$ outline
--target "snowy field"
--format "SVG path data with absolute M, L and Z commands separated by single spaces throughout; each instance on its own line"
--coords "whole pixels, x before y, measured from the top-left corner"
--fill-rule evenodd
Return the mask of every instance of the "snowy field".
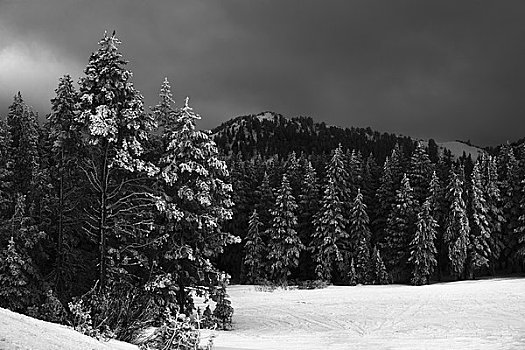
M 234 309 L 234 331 L 220 331 L 215 341 L 216 350 L 235 349 L 303 349 L 525 349 L 525 279 L 494 279 L 490 280 L 467 281 L 418 287 L 394 285 L 384 286 L 331 287 L 315 290 L 276 290 L 272 292 L 259 292 L 252 286 L 232 286 L 228 288 Z

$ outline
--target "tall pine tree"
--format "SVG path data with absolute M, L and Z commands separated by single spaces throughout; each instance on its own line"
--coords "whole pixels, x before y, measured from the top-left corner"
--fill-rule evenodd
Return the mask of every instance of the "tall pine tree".
M 430 278 L 437 264 L 436 256 L 437 252 L 434 243 L 436 235 L 437 222 L 432 215 L 431 202 L 428 200 L 425 201 L 421 210 L 417 215 L 416 230 L 415 235 L 410 245 L 410 254 L 409 261 L 412 266 L 412 273 L 411 284 L 418 285 L 428 284 Z
M 463 276 L 467 254 L 468 239 L 470 229 L 466 209 L 466 205 L 463 196 L 463 184 L 456 172 L 452 169 L 450 173 L 449 182 L 446 189 L 447 195 L 448 210 L 445 221 L 444 242 L 448 257 L 450 273 L 458 279 Z
M 297 208 L 296 202 L 291 192 L 291 188 L 286 175 L 283 175 L 281 186 L 278 191 L 275 206 L 271 213 L 272 217 L 272 225 L 267 231 L 268 236 L 270 237 L 268 258 L 270 263 L 269 270 L 271 278 L 274 282 L 285 284 L 292 270 L 298 266 L 300 252 L 304 247 L 299 238 L 296 231 L 297 219 L 295 212 Z

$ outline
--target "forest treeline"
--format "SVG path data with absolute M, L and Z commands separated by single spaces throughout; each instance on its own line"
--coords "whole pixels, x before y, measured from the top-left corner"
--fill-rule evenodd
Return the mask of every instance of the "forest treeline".
M 70 76 L 61 77 L 52 103 L 52 111 L 41 126 L 35 112 L 26 104 L 20 92 L 16 94 L 6 117 L 0 123 L 0 307 L 56 322 L 66 323 L 89 335 L 107 335 L 128 341 L 148 326 L 159 326 L 158 341 L 186 340 L 190 345 L 196 342 L 197 333 L 191 331 L 197 322 L 187 317 L 196 313 L 192 296 L 199 295 L 215 301 L 215 308 L 202 310 L 198 317 L 199 326 L 218 324 L 226 327 L 233 311 L 225 294 L 228 276 L 213 265 L 212 260 L 228 244 L 239 239 L 222 229 L 224 222 L 232 217 L 232 189 L 227 168 L 209 132 L 198 130 L 195 124 L 199 117 L 186 100 L 182 107 L 175 105 L 168 80 L 162 84 L 158 104 L 149 111 L 145 110 L 142 97 L 131 81 L 132 76 L 119 50 L 120 41 L 114 34 L 103 37 L 96 52 L 92 54 L 76 89 Z
M 228 247 L 219 259 L 219 266 L 230 273 L 234 281 L 245 283 L 282 283 L 317 279 L 344 285 L 400 282 L 420 285 L 439 280 L 452 280 L 523 271 L 525 236 L 525 145 L 504 145 L 487 151 L 475 160 L 465 154 L 456 160 L 448 150 L 440 150 L 433 140 L 425 143 L 389 134 L 381 134 L 365 129 L 342 129 L 313 123 L 310 118 L 287 119 L 267 112 L 260 115 L 242 117 L 226 123 L 214 131 L 218 145 L 227 155 L 234 192 L 233 218 L 227 225 L 229 231 L 242 238 L 242 242 Z

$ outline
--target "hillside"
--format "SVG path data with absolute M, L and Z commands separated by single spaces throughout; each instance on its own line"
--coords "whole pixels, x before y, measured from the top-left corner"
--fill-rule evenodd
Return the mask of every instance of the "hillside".
M 0 349 L 5 350 L 60 350 L 64 349 L 71 350 L 138 350 L 137 346 L 117 341 L 101 342 L 95 339 L 82 334 L 68 327 L 61 325 L 39 320 L 4 309 L 0 308 Z
M 311 117 L 299 117 L 287 118 L 280 114 L 273 112 L 267 111 L 262 113 L 236 117 L 222 124 L 212 131 L 215 140 L 219 147 L 226 155 L 241 154 L 246 158 L 257 154 L 269 156 L 276 154 L 280 156 L 285 156 L 293 150 L 297 153 L 315 154 L 319 155 L 328 153 L 340 144 L 346 149 L 359 149 L 363 155 L 374 154 L 376 158 L 384 160 L 396 143 L 400 144 L 407 153 L 413 152 L 413 140 L 408 137 L 374 131 L 369 128 L 343 128 L 316 122 Z
M 360 150 L 362 155 L 373 153 L 378 160 L 384 160 L 396 143 L 400 144 L 407 155 L 413 151 L 413 143 L 417 140 L 407 136 L 376 132 L 370 128 L 344 128 L 323 123 L 315 122 L 311 117 L 299 117 L 287 118 L 281 114 L 269 111 L 259 113 L 236 117 L 220 125 L 212 131 L 216 142 L 226 155 L 241 154 L 246 158 L 257 154 L 269 156 L 276 154 L 280 156 L 285 156 L 293 150 L 297 153 L 315 154 L 319 155 L 328 153 L 340 143 L 345 148 Z M 461 141 L 435 141 L 441 154 L 446 150 L 450 151 L 453 158 L 457 159 L 465 155 L 476 159 L 484 150 Z M 430 140 L 419 140 L 428 146 Z

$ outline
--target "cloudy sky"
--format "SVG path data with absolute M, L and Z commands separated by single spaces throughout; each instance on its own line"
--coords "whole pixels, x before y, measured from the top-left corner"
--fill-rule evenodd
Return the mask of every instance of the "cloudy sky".
M 319 121 L 342 126 L 372 127 L 377 130 L 439 140 L 468 139 L 479 145 L 491 145 L 525 137 L 525 1 L 502 1 L 340 0 L 208 0 L 167 1 L 81 0 L 0 0 L 0 115 L 5 116 L 14 94 L 20 90 L 27 102 L 44 115 L 49 112 L 52 97 L 60 76 L 70 74 L 77 81 L 105 30 L 115 31 L 123 42 L 121 49 L 133 72 L 135 85 L 145 97 L 146 105 L 155 105 L 161 81 L 167 75 L 179 103 L 188 94 L 194 107 L 203 117 L 202 127 L 211 128 L 235 116 L 270 110 L 289 116 L 308 115 Z

